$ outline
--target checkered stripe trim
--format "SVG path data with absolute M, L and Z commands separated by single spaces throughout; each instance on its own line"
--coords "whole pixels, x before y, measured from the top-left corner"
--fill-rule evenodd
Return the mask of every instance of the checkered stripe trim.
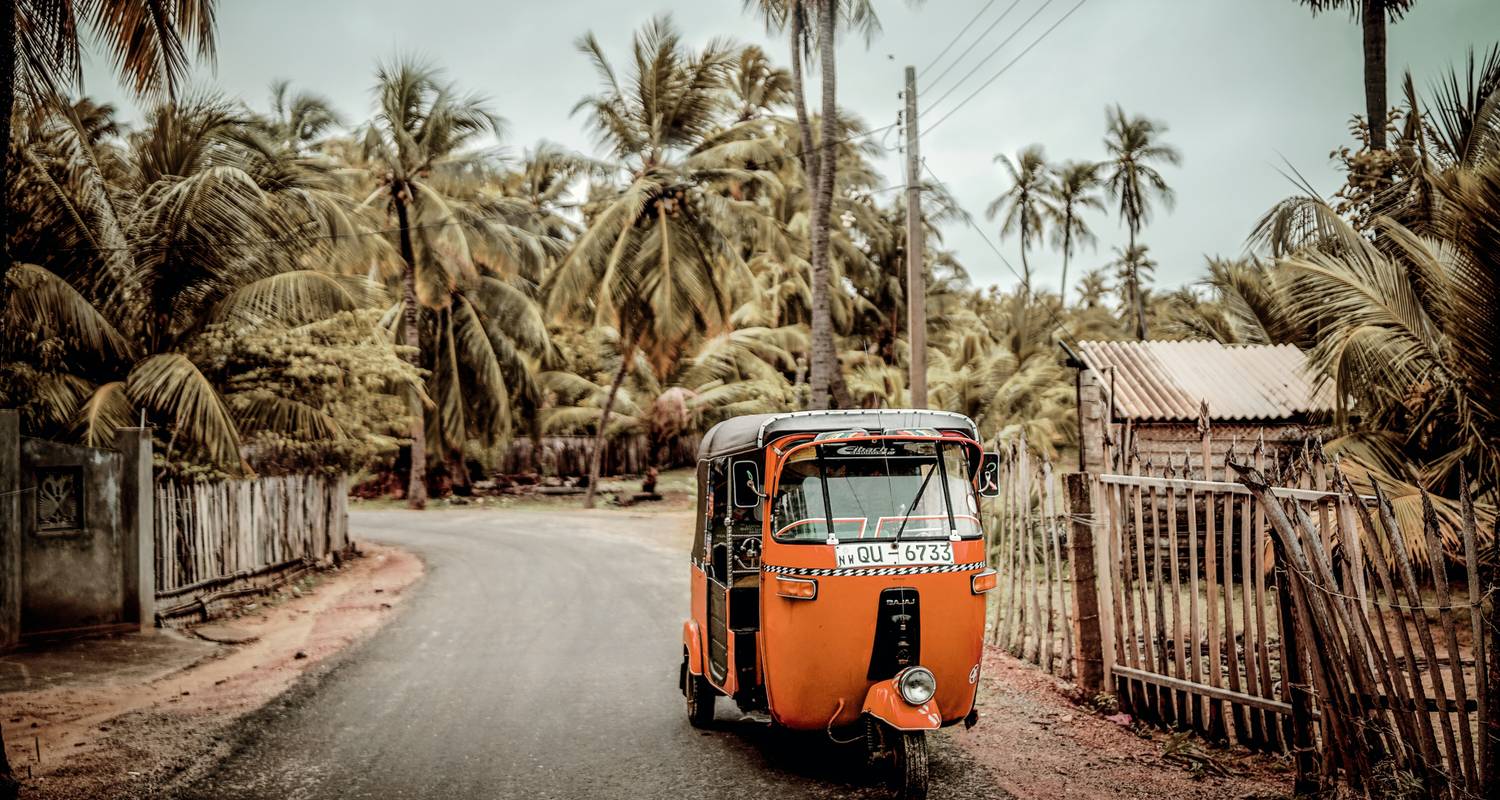
M 963 572 L 986 568 L 986 562 L 972 562 L 963 564 L 886 567 L 803 568 L 763 565 L 761 570 L 769 574 L 793 576 L 819 577 L 830 576 L 873 575 L 912 575 Z

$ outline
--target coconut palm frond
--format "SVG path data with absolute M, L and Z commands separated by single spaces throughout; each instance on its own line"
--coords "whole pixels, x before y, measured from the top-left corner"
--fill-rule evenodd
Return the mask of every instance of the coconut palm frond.
M 0 350 L 26 348 L 25 343 L 51 339 L 63 342 L 74 351 L 95 353 L 107 358 L 128 358 L 133 350 L 129 342 L 95 306 L 68 282 L 44 268 L 30 264 L 14 264 L 6 275 L 7 289 L 0 315 L 0 336 L 6 344 L 0 344 Z
M 191 360 L 181 353 L 163 353 L 144 359 L 133 368 L 127 380 L 127 391 L 132 402 L 170 420 L 173 439 L 181 438 L 203 449 L 209 458 L 220 465 L 244 465 L 240 453 L 240 436 L 233 418 L 218 391 Z
M 137 423 L 134 406 L 131 402 L 125 381 L 113 381 L 96 387 L 79 409 L 73 421 L 73 429 L 80 434 L 84 444 L 93 447 L 112 446 L 115 432 L 118 428 L 129 427 Z

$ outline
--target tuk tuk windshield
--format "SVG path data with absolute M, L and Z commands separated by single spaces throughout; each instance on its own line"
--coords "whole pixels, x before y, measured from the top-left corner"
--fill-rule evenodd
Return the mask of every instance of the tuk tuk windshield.
M 817 445 L 794 452 L 782 469 L 773 504 L 773 530 L 778 540 L 792 542 L 824 542 L 831 531 L 839 540 L 882 539 L 912 539 L 948 538 L 951 529 L 966 538 L 981 536 L 977 500 L 968 478 L 968 448 L 961 444 L 920 441 L 873 440 L 867 443 L 849 442 Z

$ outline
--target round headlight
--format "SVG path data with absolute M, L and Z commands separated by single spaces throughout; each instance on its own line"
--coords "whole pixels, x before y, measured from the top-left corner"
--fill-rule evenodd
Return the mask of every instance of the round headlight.
M 935 695 L 936 687 L 935 677 L 931 671 L 923 667 L 918 666 L 907 669 L 900 676 L 897 681 L 898 688 L 904 700 L 912 705 L 919 706 L 928 702 Z

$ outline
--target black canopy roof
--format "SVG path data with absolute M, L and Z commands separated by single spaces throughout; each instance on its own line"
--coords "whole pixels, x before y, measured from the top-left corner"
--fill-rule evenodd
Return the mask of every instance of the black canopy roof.
M 966 416 L 953 412 L 916 409 L 882 409 L 878 410 L 842 410 L 808 411 L 740 416 L 718 423 L 705 434 L 701 442 L 698 455 L 699 460 L 720 457 L 759 448 L 778 436 L 791 433 L 837 431 L 854 428 L 871 430 L 929 428 L 959 432 L 977 440 L 977 430 L 974 422 Z

